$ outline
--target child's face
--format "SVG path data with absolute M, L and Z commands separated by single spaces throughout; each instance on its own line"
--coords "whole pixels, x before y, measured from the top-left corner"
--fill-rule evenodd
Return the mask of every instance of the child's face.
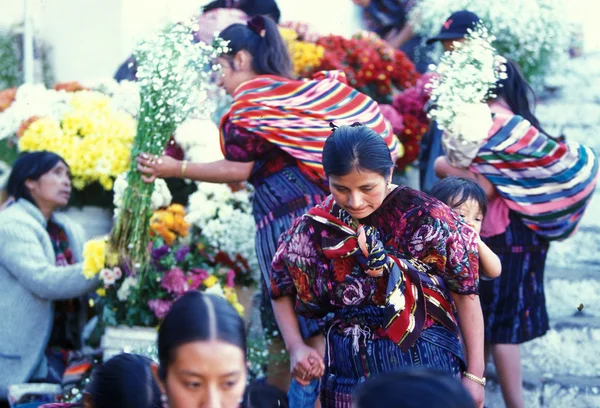
M 451 206 L 461 217 L 463 221 L 473 228 L 477 233 L 480 233 L 483 219 L 483 215 L 480 208 L 479 204 L 473 199 L 469 199 L 464 202 L 458 206 Z

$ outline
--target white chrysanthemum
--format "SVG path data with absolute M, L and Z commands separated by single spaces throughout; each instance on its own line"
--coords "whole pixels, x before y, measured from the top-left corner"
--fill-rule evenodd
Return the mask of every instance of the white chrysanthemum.
M 42 85 L 26 85 L 19 87 L 16 93 L 15 100 L 4 112 L 0 113 L 0 140 L 15 134 L 23 122 L 35 116 L 43 117 L 48 116 L 60 119 L 64 114 L 72 109 L 69 104 L 73 94 L 62 91 L 48 90 Z
M 127 301 L 131 293 L 132 288 L 137 288 L 139 283 L 137 278 L 133 276 L 125 278 L 117 292 L 117 297 L 119 301 L 125 302 Z
M 160 208 L 167 207 L 172 203 L 172 196 L 165 180 L 157 178 L 154 182 L 154 189 L 151 198 L 151 210 L 154 211 Z M 123 203 L 123 196 L 128 186 L 127 179 L 127 174 L 126 172 L 119 175 L 116 179 L 113 185 L 113 203 L 115 207 L 115 217 L 118 216 Z
M 258 263 L 255 251 L 255 224 L 250 201 L 250 193 L 246 188 L 233 193 L 229 186 L 222 184 L 198 183 L 198 191 L 189 197 L 189 206 L 186 220 L 200 228 L 203 235 L 208 239 L 209 244 L 231 255 L 240 254 L 247 259 L 253 271 L 258 272 Z
M 197 119 L 189 119 L 179 126 L 174 136 L 175 141 L 183 149 L 186 159 L 191 161 L 204 163 L 219 160 L 224 158 L 220 145 L 220 137 L 218 128 L 212 120 L 195 118 Z

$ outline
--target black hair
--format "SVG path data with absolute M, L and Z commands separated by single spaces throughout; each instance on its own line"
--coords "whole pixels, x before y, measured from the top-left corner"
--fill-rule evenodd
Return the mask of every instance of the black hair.
M 528 121 L 540 132 L 549 137 L 554 138 L 545 131 L 541 126 L 539 121 L 533 112 L 536 98 L 534 90 L 527 82 L 524 77 L 518 64 L 514 61 L 507 59 L 506 65 L 506 78 L 498 80 L 494 92 L 497 96 L 502 98 L 506 102 L 513 113 L 521 116 Z
M 189 291 L 176 301 L 175 301 L 160 327 L 158 335 L 158 354 L 160 365 L 160 375 L 162 379 L 166 378 L 167 368 L 172 361 L 177 348 L 184 344 L 197 341 L 219 340 L 241 348 L 246 357 L 246 336 L 244 322 L 231 304 L 221 297 L 204 294 L 198 291 Z
M 474 408 L 475 404 L 469 394 L 458 380 L 445 373 L 429 369 L 413 369 L 401 372 L 383 374 L 368 380 L 357 387 L 354 393 L 354 400 L 357 408 L 428 408 L 432 407 L 457 408 Z
M 327 139 L 323 149 L 322 160 L 324 171 L 327 176 L 344 176 L 356 169 L 376 172 L 388 180 L 390 172 L 394 165 L 389 148 L 383 138 L 375 131 L 359 123 L 354 123 L 353 125 L 336 127 L 334 124 L 330 124 L 333 129 L 332 133 Z
M 485 216 L 487 212 L 487 198 L 484 190 L 478 183 L 471 179 L 456 177 L 447 177 L 435 183 L 431 189 L 429 195 L 441 201 L 447 205 L 453 207 L 457 207 L 469 200 L 473 200 L 479 205 L 482 215 Z
M 161 392 L 153 376 L 151 368 L 152 360 L 143 356 L 123 353 L 113 357 L 95 371 L 87 391 L 91 396 L 95 408 L 128 408 L 132 407 L 147 408 L 161 408 Z
M 285 392 L 276 387 L 263 382 L 256 381 L 250 384 L 246 389 L 241 407 L 244 408 L 288 408 L 289 406 L 287 396 Z
M 36 151 L 34 152 L 25 152 L 17 159 L 13 165 L 7 184 L 7 193 L 16 200 L 22 198 L 26 199 L 37 206 L 26 185 L 26 180 L 39 180 L 42 176 L 50 171 L 61 161 L 68 166 L 64 159 L 56 153 L 45 151 Z
M 223 30 L 219 35 L 224 40 L 229 41 L 227 53 L 222 56 L 231 61 L 239 51 L 246 50 L 252 55 L 252 68 L 257 75 L 274 75 L 287 78 L 292 78 L 292 63 L 285 43 L 281 35 L 275 22 L 268 17 L 258 16 L 253 18 L 246 24 L 233 24 Z
M 278 23 L 280 19 L 280 11 L 275 0 L 240 0 L 236 1 L 230 0 L 215 0 L 203 7 L 203 12 L 207 12 L 215 9 L 224 8 L 235 8 L 244 11 L 248 16 L 253 17 L 259 15 L 264 15 L 271 18 Z

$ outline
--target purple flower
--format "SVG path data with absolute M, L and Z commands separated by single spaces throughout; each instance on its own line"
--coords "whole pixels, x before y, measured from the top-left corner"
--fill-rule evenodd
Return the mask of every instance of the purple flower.
M 123 272 L 126 277 L 128 277 L 132 275 L 132 270 L 130 266 L 129 262 L 122 262 L 120 265 Z
M 152 256 L 153 260 L 158 261 L 162 258 L 169 253 L 169 246 L 165 245 L 164 245 L 160 247 L 152 250 Z
M 189 285 L 186 277 L 184 271 L 176 267 L 164 274 L 161 282 L 161 286 L 169 292 L 178 296 L 183 294 L 189 290 Z
M 166 316 L 170 309 L 172 305 L 172 301 L 156 299 L 148 301 L 148 305 L 158 319 L 162 319 Z
M 188 255 L 190 251 L 190 247 L 186 245 L 185 245 L 176 251 L 175 258 L 177 262 L 182 262 L 184 261 L 186 256 Z
M 343 295 L 343 303 L 348 306 L 353 305 L 357 305 L 363 302 L 365 298 L 365 295 L 363 291 L 362 284 L 357 280 L 353 278 L 353 284 L 349 284 L 344 290 Z
M 226 279 L 226 285 L 229 287 L 233 288 L 235 285 L 235 279 L 236 275 L 234 270 L 232 269 L 231 269 L 227 272 Z

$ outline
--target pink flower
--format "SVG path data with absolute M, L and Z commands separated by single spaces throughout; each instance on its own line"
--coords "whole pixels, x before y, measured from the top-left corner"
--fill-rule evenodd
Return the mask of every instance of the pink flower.
M 202 281 L 208 278 L 209 276 L 208 272 L 204 269 L 194 268 L 192 268 L 191 272 L 196 275 L 198 275 L 200 280 Z
M 197 268 L 193 268 L 188 275 L 187 281 L 190 290 L 194 290 L 199 288 L 203 281 L 209 277 L 207 270 Z
M 391 105 L 381 104 L 380 106 L 380 110 L 385 119 L 389 121 L 392 126 L 394 134 L 399 135 L 403 132 L 404 128 L 403 119 L 402 114 Z
M 226 281 L 226 285 L 229 287 L 233 288 L 235 285 L 235 271 L 232 269 L 231 269 L 227 272 Z
M 172 301 L 164 300 L 157 299 L 148 301 L 148 305 L 158 319 L 162 319 L 166 316 L 170 309 L 172 305 Z
M 165 273 L 165 274 L 161 282 L 161 286 L 168 291 L 173 294 L 177 295 L 181 295 L 189 290 L 189 285 L 187 281 L 187 278 L 182 270 L 176 267 Z
M 113 270 L 113 274 L 116 280 L 119 280 L 123 275 L 122 271 L 120 267 L 115 267 Z

